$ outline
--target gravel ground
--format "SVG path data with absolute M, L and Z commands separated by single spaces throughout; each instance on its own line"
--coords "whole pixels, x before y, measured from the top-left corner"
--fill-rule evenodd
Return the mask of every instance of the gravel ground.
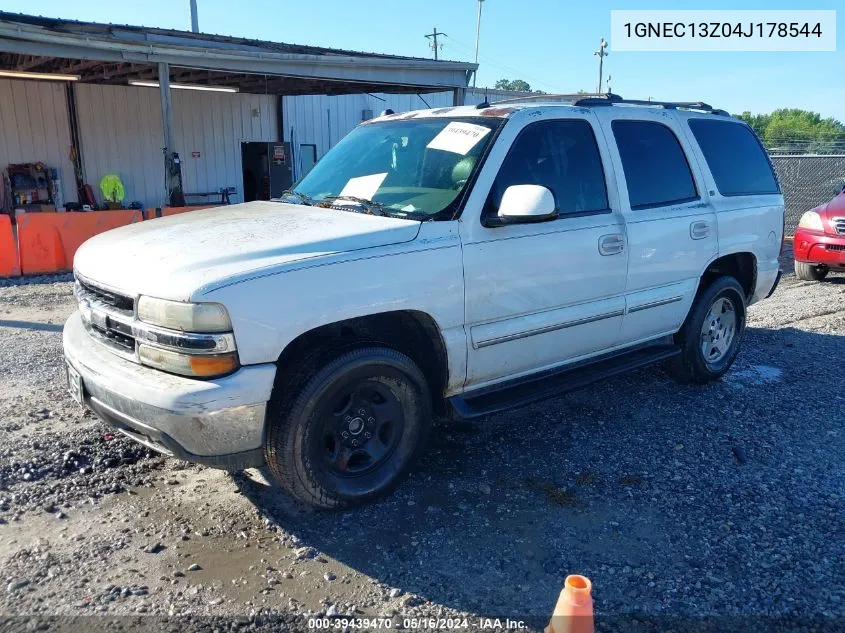
M 820 283 L 804 283 L 788 275 L 772 298 L 753 307 L 740 358 L 724 381 L 705 386 L 678 386 L 658 368 L 647 369 L 559 398 L 469 424 L 437 423 L 426 456 L 399 491 L 386 501 L 344 514 L 316 513 L 291 504 L 260 470 L 233 475 L 158 456 L 110 431 L 66 396 L 61 358 L 61 324 L 74 308 L 67 277 L 0 287 L 0 630 L 306 630 L 313 615 L 392 618 L 393 628 L 424 628 L 427 623 L 403 619 L 434 616 L 467 618 L 468 629 L 483 628 L 485 617 L 522 620 L 534 631 L 546 624 L 566 573 L 584 573 L 592 579 L 600 630 L 845 630 L 845 393 L 836 363 L 845 357 L 845 275 Z

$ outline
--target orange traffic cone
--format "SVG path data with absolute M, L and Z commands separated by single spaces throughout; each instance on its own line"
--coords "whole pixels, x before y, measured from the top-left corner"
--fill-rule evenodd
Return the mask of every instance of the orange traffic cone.
M 583 575 L 570 575 L 566 577 L 564 587 L 559 597 L 549 624 L 545 631 L 547 633 L 594 633 L 593 602 L 591 595 L 591 581 Z

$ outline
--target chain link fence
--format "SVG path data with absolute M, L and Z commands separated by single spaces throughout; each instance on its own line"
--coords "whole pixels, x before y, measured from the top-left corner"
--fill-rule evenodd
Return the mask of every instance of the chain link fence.
M 772 155 L 771 159 L 780 182 L 785 200 L 786 216 L 786 235 L 792 235 L 803 213 L 830 200 L 836 192 L 836 188 L 845 182 L 845 154 L 806 154 L 802 155 Z

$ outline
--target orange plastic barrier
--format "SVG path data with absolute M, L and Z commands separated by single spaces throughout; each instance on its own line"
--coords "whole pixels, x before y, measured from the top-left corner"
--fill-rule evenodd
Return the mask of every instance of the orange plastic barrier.
M 116 210 L 114 211 L 102 211 L 55 213 L 29 213 L 20 215 L 17 219 L 18 231 L 18 248 L 21 272 L 25 274 L 51 273 L 71 270 L 75 252 L 83 242 L 93 236 L 111 229 L 142 220 L 142 211 Z
M 0 215 L 0 277 L 20 276 L 20 269 L 17 249 L 9 215 Z
M 161 216 L 165 217 L 192 211 L 214 208 L 221 205 L 212 205 L 208 206 L 196 206 L 174 207 L 163 207 L 161 210 Z M 156 212 L 155 208 L 150 208 L 145 211 L 145 218 L 148 219 L 156 219 Z
M 594 633 L 594 625 L 593 602 L 591 595 L 592 586 L 590 580 L 584 576 L 576 575 L 570 575 L 566 577 L 564 587 L 559 597 L 549 624 L 545 631 L 549 633 Z

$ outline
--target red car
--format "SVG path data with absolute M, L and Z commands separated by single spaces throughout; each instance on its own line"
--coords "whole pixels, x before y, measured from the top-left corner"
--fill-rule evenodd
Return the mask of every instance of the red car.
M 810 281 L 818 281 L 824 279 L 830 271 L 845 271 L 845 186 L 835 197 L 827 203 L 803 214 L 794 236 L 794 245 L 795 273 L 798 278 Z

